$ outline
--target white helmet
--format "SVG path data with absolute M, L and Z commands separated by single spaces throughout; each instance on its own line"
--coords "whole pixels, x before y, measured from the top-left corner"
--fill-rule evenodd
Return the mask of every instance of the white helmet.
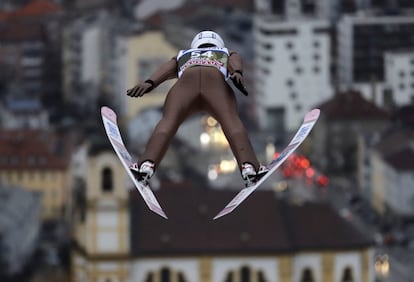
M 216 33 L 212 31 L 202 31 L 196 35 L 193 39 L 191 44 L 191 48 L 197 48 L 204 44 L 212 44 L 217 47 L 222 48 L 224 48 L 224 42 L 222 38 Z

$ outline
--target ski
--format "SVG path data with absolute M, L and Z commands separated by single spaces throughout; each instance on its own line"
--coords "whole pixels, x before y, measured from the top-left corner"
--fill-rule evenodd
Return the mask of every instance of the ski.
M 290 142 L 280 154 L 280 155 L 271 162 L 267 167 L 269 170 L 258 182 L 251 186 L 247 187 L 243 189 L 226 205 L 224 209 L 219 212 L 213 219 L 215 220 L 221 217 L 230 213 L 235 209 L 252 193 L 275 171 L 279 168 L 282 163 L 299 147 L 309 134 L 319 117 L 320 113 L 320 109 L 313 109 L 306 114 L 304 118 L 303 122 L 294 136 Z
M 128 175 L 141 195 L 149 209 L 167 220 L 168 218 L 157 200 L 149 185 L 144 185 L 136 180 L 129 168 L 133 161 L 130 155 L 123 142 L 122 138 L 117 122 L 117 116 L 115 112 L 109 107 L 103 106 L 101 109 L 101 114 L 105 130 L 109 140 L 116 154 L 120 160 Z

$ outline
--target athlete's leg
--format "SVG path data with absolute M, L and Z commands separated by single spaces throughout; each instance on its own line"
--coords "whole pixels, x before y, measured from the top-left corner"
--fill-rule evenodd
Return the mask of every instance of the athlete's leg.
M 141 162 L 148 160 L 152 161 L 157 166 L 161 161 L 165 154 L 172 139 L 176 133 L 180 125 L 187 116 L 194 111 L 197 106 L 196 103 L 198 93 L 194 88 L 190 86 L 184 81 L 178 81 L 171 89 L 167 95 L 164 105 L 163 112 L 163 116 L 156 126 L 151 136 L 148 141 L 144 152 L 141 158 Z

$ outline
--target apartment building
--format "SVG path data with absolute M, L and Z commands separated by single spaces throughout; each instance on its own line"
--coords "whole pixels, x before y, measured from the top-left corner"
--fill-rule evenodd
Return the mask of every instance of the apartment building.
M 403 50 L 385 53 L 384 67 L 385 71 L 385 77 L 384 104 L 393 106 L 393 107 L 406 105 L 407 104 L 414 104 L 414 49 L 412 50 Z
M 399 108 L 393 115 L 393 123 L 387 129 L 377 133 L 360 135 L 358 145 L 358 181 L 361 191 L 370 201 L 372 205 L 377 211 L 385 216 L 391 216 L 396 215 L 401 218 L 412 218 L 414 211 L 412 203 L 414 196 L 412 189 L 413 185 L 414 167 L 413 168 L 414 153 L 413 148 L 414 132 L 412 128 L 413 106 L 408 105 Z
M 396 51 L 410 49 L 414 44 L 414 38 L 411 36 L 414 32 L 414 18 L 411 16 L 398 15 L 392 16 L 368 16 L 346 15 L 339 21 L 337 26 L 338 42 L 338 55 L 337 59 L 338 75 L 338 82 L 342 88 L 349 89 L 357 89 L 363 93 L 366 98 L 373 99 L 379 105 L 383 105 L 387 99 L 385 96 L 390 95 L 384 90 L 386 77 L 385 65 L 386 67 L 385 58 L 386 52 Z
M 305 113 L 314 106 L 332 95 L 330 66 L 331 62 L 330 53 L 331 43 L 329 31 L 329 23 L 322 20 L 300 18 L 288 21 L 283 21 L 275 15 L 256 15 L 254 27 L 255 43 L 255 86 L 260 124 L 269 131 L 279 134 L 285 131 L 293 131 L 301 122 Z
M 0 63 L 2 71 L 1 79 L 5 89 L 18 89 L 28 96 L 42 98 L 45 105 L 50 106 L 56 101 L 59 101 L 60 81 L 60 73 L 59 69 L 60 65 L 60 25 L 63 13 L 61 7 L 51 1 L 40 1 L 32 0 L 21 6 L 16 6 L 1 12 L 0 23 L 0 40 L 2 43 L 0 46 Z
M 41 215 L 42 219 L 58 219 L 62 217 L 68 197 L 68 188 L 69 182 L 68 171 L 69 157 L 71 152 L 69 140 L 64 137 L 52 132 L 40 129 L 11 129 L 9 130 L 1 130 L 0 137 L 0 176 L 4 185 L 24 187 L 26 190 L 37 192 L 41 194 Z

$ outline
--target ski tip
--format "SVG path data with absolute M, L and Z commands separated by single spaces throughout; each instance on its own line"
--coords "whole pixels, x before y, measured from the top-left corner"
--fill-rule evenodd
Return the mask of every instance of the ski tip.
M 101 113 L 103 113 L 112 110 L 107 106 L 102 106 L 101 109 Z
M 166 214 L 161 207 L 157 205 L 153 205 L 152 203 L 148 203 L 146 202 L 148 207 L 149 207 L 150 210 L 161 217 L 165 219 L 169 219 L 168 218 Z
M 216 220 L 223 216 L 222 214 L 220 214 L 216 215 L 213 219 L 214 220 Z
M 117 115 L 116 114 L 111 108 L 106 106 L 102 106 L 101 109 L 101 115 L 104 116 L 105 116 L 114 121 L 117 119 Z
M 165 213 L 161 215 L 160 213 L 161 218 L 162 217 L 167 220 L 168 220 L 168 218 Z
M 150 210 L 157 214 L 158 215 L 164 218 L 164 219 L 168 219 L 167 215 L 166 214 L 163 210 L 159 205 L 154 205 L 151 203 L 147 203 L 148 206 Z
M 318 119 L 320 114 L 320 109 L 314 108 L 316 109 L 314 109 L 310 111 L 305 115 L 304 122 L 308 122 L 313 121 Z
M 165 219 L 168 219 L 167 215 L 165 213 L 161 208 L 157 213 L 162 217 Z
M 225 208 L 216 215 L 213 219 L 214 220 L 218 219 L 228 214 L 234 210 L 235 206 L 231 206 L 233 207 L 227 207 Z

